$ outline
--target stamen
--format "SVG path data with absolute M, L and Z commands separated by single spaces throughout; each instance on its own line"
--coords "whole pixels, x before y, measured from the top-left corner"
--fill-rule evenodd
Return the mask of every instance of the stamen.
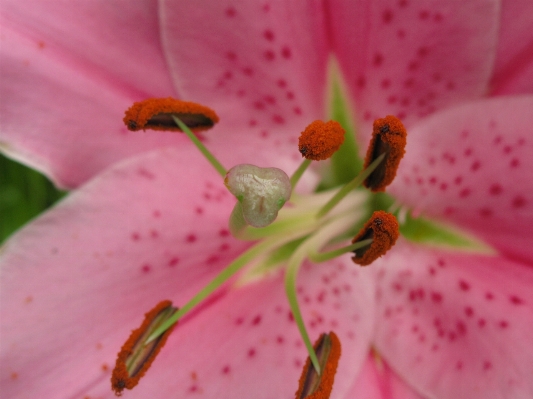
M 371 164 L 380 155 L 385 154 L 385 159 L 380 165 L 364 182 L 365 187 L 369 188 L 372 192 L 383 191 L 392 182 L 394 178 L 401 159 L 405 153 L 406 138 L 407 133 L 401 121 L 395 116 L 390 115 L 374 121 L 372 138 L 368 148 L 364 164 L 364 168 Z
M 283 170 L 276 168 L 262 168 L 248 164 L 241 164 L 230 169 L 227 173 L 224 182 L 229 191 L 236 197 L 242 206 L 242 214 L 246 222 L 250 225 L 258 228 L 265 227 L 272 223 L 276 218 L 279 211 L 290 197 L 292 190 L 291 184 L 289 178 Z
M 145 318 L 141 326 L 137 329 L 132 331 L 131 335 L 122 347 L 118 355 L 111 379 L 112 389 L 117 396 L 121 396 L 123 389 L 131 389 L 136 386 L 149 368 L 175 326 L 175 324 L 168 329 L 156 339 L 148 343 L 148 339 L 157 328 L 176 313 L 178 309 L 172 306 L 169 300 L 160 302 L 154 309 L 145 314 Z
M 134 131 L 150 129 L 154 130 L 175 131 L 183 131 L 180 127 L 176 125 L 172 117 L 173 115 L 180 119 L 187 127 L 194 131 L 198 131 L 210 129 L 219 119 L 215 112 L 211 109 L 207 107 L 193 102 L 183 101 L 168 97 L 170 98 L 157 98 L 136 102 L 127 110 L 123 119 L 128 129 Z
M 299 150 L 303 157 L 310 160 L 324 160 L 330 158 L 340 147 L 344 141 L 344 136 L 345 132 L 341 125 L 335 121 L 324 122 L 320 120 L 316 120 L 306 127 L 299 137 Z
M 358 218 L 354 216 L 354 212 L 349 212 L 341 215 L 325 224 L 322 228 L 304 241 L 296 250 L 292 255 L 287 263 L 285 278 L 285 289 L 290 308 L 292 312 L 294 320 L 300 332 L 303 341 L 305 345 L 314 368 L 318 374 L 321 374 L 321 367 L 310 340 L 298 302 L 296 288 L 296 280 L 298 272 L 306 257 L 313 252 L 315 248 L 320 248 L 341 232 L 352 226 Z
M 290 179 L 291 185 L 293 189 L 295 188 L 298 182 L 302 176 L 303 174 L 310 165 L 312 160 L 308 159 L 304 159 L 304 160 L 293 174 Z
M 339 339 L 333 331 L 328 334 L 322 334 L 316 342 L 314 348 L 321 365 L 322 373 L 318 374 L 315 369 L 311 366 L 311 361 L 308 357 L 299 381 L 299 387 L 296 393 L 296 399 L 328 399 L 331 393 L 338 364 L 341 353 L 341 347 Z
M 351 241 L 354 243 L 369 239 L 373 239 L 371 244 L 354 251 L 355 256 L 351 258 L 355 263 L 364 266 L 371 264 L 375 260 L 386 253 L 395 243 L 399 235 L 399 225 L 396 219 L 392 214 L 382 211 L 375 211 L 356 237 Z
M 268 253 L 283 245 L 309 233 L 312 228 L 296 230 L 283 235 L 278 235 L 263 240 L 250 248 L 238 257 L 224 269 L 210 282 L 182 307 L 156 329 L 152 333 L 145 342 L 149 343 L 157 339 L 176 323 L 180 319 L 219 288 L 244 267 L 263 254 Z

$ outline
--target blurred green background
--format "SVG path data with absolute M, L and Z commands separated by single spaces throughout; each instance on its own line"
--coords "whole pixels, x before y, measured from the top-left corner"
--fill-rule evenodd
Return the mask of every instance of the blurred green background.
M 66 195 L 66 191 L 57 190 L 54 186 L 48 179 L 38 172 L 21 164 L 11 160 L 0 154 L 0 244 L 16 230 Z

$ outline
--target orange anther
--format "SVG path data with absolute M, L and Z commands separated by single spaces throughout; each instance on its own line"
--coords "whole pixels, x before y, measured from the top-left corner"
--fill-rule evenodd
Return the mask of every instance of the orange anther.
M 127 110 L 123 119 L 128 129 L 134 131 L 150 129 L 154 130 L 175 131 L 181 131 L 174 121 L 172 115 L 178 118 L 193 131 L 197 131 L 210 129 L 219 119 L 215 112 L 207 107 L 196 103 L 178 100 L 170 98 L 157 98 L 136 102 Z
M 371 238 L 373 242 L 369 245 L 354 251 L 355 255 L 352 259 L 355 263 L 364 266 L 371 264 L 375 260 L 386 253 L 395 243 L 399 235 L 399 225 L 394 215 L 383 211 L 376 211 L 367 222 L 358 234 L 351 242 L 354 243 Z
M 160 302 L 154 309 L 145 314 L 145 318 L 141 326 L 133 331 L 128 339 L 122 347 L 118 354 L 115 367 L 112 374 L 111 381 L 112 389 L 117 396 L 121 396 L 123 389 L 131 389 L 137 385 L 140 379 L 150 367 L 155 358 L 165 343 L 176 324 L 167 330 L 158 337 L 149 343 L 146 343 L 147 339 L 159 325 L 173 315 L 178 309 L 172 306 L 169 300 Z
M 314 348 L 321 367 L 321 373 L 319 376 L 311 362 L 310 358 L 308 357 L 299 381 L 299 387 L 296 393 L 296 399 L 328 399 L 331 393 L 338 364 L 341 353 L 341 347 L 339 339 L 333 331 L 328 334 L 322 334 L 316 342 Z
M 344 141 L 344 136 L 345 132 L 341 125 L 335 121 L 324 122 L 320 120 L 316 120 L 306 127 L 299 137 L 299 150 L 303 157 L 312 160 L 324 160 L 329 158 L 338 150 Z
M 372 138 L 368 148 L 365 160 L 364 168 L 368 167 L 374 160 L 384 153 L 386 154 L 384 159 L 363 183 L 368 188 L 373 192 L 382 191 L 393 181 L 401 159 L 405 153 L 406 138 L 407 133 L 401 121 L 394 116 L 390 115 L 383 118 L 374 120 Z

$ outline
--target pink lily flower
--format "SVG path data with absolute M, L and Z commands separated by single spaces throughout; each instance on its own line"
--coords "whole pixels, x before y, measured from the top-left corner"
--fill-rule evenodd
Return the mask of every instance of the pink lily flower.
M 181 133 L 128 133 L 120 119 L 131 102 L 150 97 L 174 96 L 203 103 L 216 110 L 222 121 L 204 136 L 205 143 L 228 168 L 240 162 L 279 167 L 291 173 L 300 161 L 295 138 L 312 119 L 325 119 L 327 74 L 331 54 L 335 55 L 351 101 L 360 144 L 367 145 L 372 120 L 392 113 L 403 119 L 409 131 L 407 151 L 390 191 L 401 205 L 440 222 L 445 221 L 485 242 L 495 253 L 469 253 L 428 247 L 401 239 L 388 254 L 363 270 L 345 256 L 318 265 L 306 264 L 298 276 L 298 296 L 311 336 L 334 329 L 342 343 L 342 354 L 331 398 L 530 398 L 533 394 L 533 347 L 529 332 L 533 326 L 533 229 L 533 180 L 528 177 L 533 165 L 533 64 L 528 16 L 533 12 L 531 3 L 471 0 L 459 2 L 400 1 L 262 2 L 93 1 L 57 3 L 4 1 L 1 6 L 1 150 L 40 170 L 62 187 L 77 188 L 63 202 L 28 225 L 6 242 L 1 254 L 1 390 L 9 398 L 111 398 L 110 372 L 119 348 L 146 311 L 164 298 L 183 305 L 249 245 L 230 236 L 226 223 L 235 201 L 218 176 Z M 180 322 L 146 376 L 135 389 L 124 394 L 131 398 L 204 397 L 293 398 L 306 353 L 285 297 L 282 270 L 253 281 L 233 280 Z

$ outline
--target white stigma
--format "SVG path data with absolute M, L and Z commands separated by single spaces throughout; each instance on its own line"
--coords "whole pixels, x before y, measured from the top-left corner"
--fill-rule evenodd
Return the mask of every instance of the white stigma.
M 242 206 L 243 217 L 248 224 L 258 228 L 268 226 L 277 218 L 278 212 L 289 199 L 292 191 L 290 180 L 286 173 L 280 169 L 276 168 L 262 168 L 248 164 L 241 164 L 230 169 L 227 173 L 224 182 L 229 191 L 238 199 Z

